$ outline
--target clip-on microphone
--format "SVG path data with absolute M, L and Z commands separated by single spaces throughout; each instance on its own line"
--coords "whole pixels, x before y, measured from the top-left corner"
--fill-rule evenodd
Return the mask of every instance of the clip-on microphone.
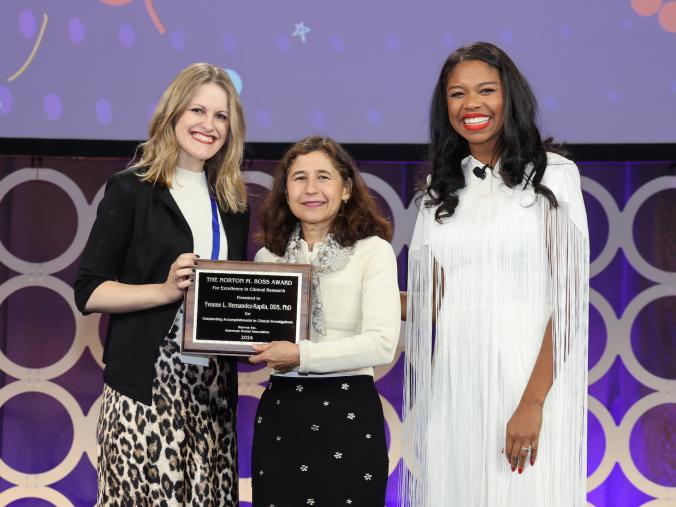
M 488 166 L 487 164 L 482 167 L 474 167 L 473 171 L 474 175 L 482 180 L 486 178 L 486 169 Z

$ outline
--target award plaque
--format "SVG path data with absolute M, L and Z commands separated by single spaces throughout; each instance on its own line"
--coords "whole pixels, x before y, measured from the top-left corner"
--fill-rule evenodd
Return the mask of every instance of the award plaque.
M 185 322 L 181 352 L 189 354 L 213 354 L 243 356 L 257 354 L 252 345 L 284 340 L 296 343 L 309 337 L 309 318 L 311 282 L 311 266 L 304 264 L 287 264 L 197 260 L 195 271 L 195 282 L 187 291 L 185 299 Z

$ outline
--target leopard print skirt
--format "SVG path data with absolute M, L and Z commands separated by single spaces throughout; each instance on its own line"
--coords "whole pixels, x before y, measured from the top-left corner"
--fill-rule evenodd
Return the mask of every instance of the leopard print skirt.
M 179 331 L 182 327 L 183 313 L 182 308 L 177 314 L 171 329 L 161 344 L 155 367 L 151 407 L 133 400 L 106 385 L 97 431 L 98 447 L 98 489 L 97 506 L 168 506 L 238 506 L 238 491 L 236 425 L 236 368 L 232 362 L 221 357 L 211 357 L 208 366 L 185 365 L 180 358 Z

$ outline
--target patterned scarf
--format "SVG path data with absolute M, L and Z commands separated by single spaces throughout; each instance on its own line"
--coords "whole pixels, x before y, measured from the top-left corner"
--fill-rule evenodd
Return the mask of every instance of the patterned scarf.
M 323 243 L 314 246 L 319 248 L 316 256 L 312 262 L 312 327 L 314 331 L 322 335 L 326 335 L 326 324 L 320 289 L 320 279 L 325 274 L 340 271 L 348 264 L 350 256 L 354 253 L 354 246 L 345 248 L 336 241 L 333 235 L 329 233 Z M 287 263 L 298 264 L 298 256 L 301 246 L 301 227 L 298 223 L 287 244 L 283 260 Z

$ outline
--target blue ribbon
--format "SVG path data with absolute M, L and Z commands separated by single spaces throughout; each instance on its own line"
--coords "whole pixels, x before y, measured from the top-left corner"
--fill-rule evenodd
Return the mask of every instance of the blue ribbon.
M 218 260 L 220 249 L 220 232 L 218 214 L 218 209 L 216 201 L 213 196 L 210 196 L 212 215 L 212 245 L 211 260 Z

